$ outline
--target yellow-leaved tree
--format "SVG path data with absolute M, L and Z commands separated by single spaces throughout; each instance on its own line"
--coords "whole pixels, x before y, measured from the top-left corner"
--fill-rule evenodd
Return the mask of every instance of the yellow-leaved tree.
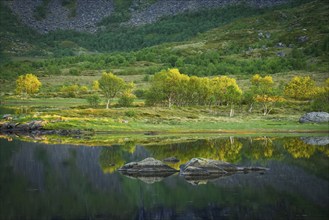
M 17 80 L 16 81 L 16 93 L 20 95 L 28 95 L 34 94 L 38 92 L 42 84 L 41 83 L 38 79 L 38 77 L 30 73 L 30 74 L 23 75 L 19 76 Z
M 253 100 L 257 102 L 262 104 L 263 110 L 263 114 L 264 116 L 269 114 L 272 110 L 273 109 L 273 105 L 278 102 L 282 102 L 285 100 L 281 97 L 276 95 L 275 92 L 274 87 L 274 83 L 272 77 L 270 76 L 261 77 L 259 74 L 257 74 L 253 76 L 251 80 L 252 88 L 251 88 L 253 96 Z
M 284 92 L 286 96 L 299 100 L 308 100 L 313 98 L 319 93 L 320 89 L 320 88 L 315 85 L 315 81 L 310 78 L 310 76 L 306 76 L 304 77 L 300 76 L 296 76 L 291 79 L 291 80 L 285 87 L 285 88 Z

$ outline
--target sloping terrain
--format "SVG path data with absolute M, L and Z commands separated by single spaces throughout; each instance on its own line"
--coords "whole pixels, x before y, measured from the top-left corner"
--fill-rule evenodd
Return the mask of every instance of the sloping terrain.
M 0 67 L 1 89 L 8 92 L 13 86 L 14 80 L 19 74 L 32 73 L 49 78 L 49 83 L 53 85 L 52 76 L 61 77 L 61 82 L 72 83 L 86 83 L 98 79 L 102 71 L 109 71 L 122 75 L 127 75 L 127 79 L 141 83 L 145 74 L 153 74 L 162 69 L 175 67 L 185 74 L 202 76 L 223 75 L 235 75 L 242 79 L 248 79 L 253 74 L 277 74 L 284 80 L 289 80 L 292 74 L 312 75 L 320 82 L 328 76 L 329 42 L 329 3 L 324 0 L 317 0 L 291 7 L 277 8 L 273 10 L 258 10 L 242 7 L 209 10 L 184 14 L 160 20 L 159 22 L 124 32 L 117 32 L 118 36 L 114 38 L 114 33 L 106 35 L 84 35 L 75 33 L 61 32 L 41 36 L 22 25 L 8 13 L 1 22 L 15 21 L 9 26 L 1 25 L 1 42 L 5 52 L 3 57 L 11 58 L 12 62 L 4 62 Z M 145 49 L 136 50 L 127 49 L 127 52 L 119 52 L 105 53 L 100 50 L 95 51 L 95 48 L 101 48 L 105 51 L 112 51 L 111 46 L 132 45 L 132 43 Z M 61 58 L 49 59 L 44 59 L 44 56 L 49 58 L 53 54 Z M 61 56 L 66 55 L 82 54 L 79 56 Z M 205 29 L 198 29 L 197 23 Z M 141 77 L 129 77 L 137 74 Z
M 197 11 L 201 9 L 221 7 L 229 5 L 244 3 L 253 7 L 269 7 L 288 2 L 290 0 L 264 0 L 260 1 L 256 0 L 247 1 L 235 0 L 190 0 L 188 1 L 174 0 L 95 0 L 91 1 L 85 0 L 13 0 L 4 2 L 24 24 L 31 27 L 41 33 L 47 33 L 56 30 L 74 30 L 79 31 L 94 32 L 98 30 L 97 23 L 108 16 L 112 23 L 127 21 L 132 25 L 138 25 L 156 22 L 160 17 L 176 15 L 183 12 L 192 11 Z

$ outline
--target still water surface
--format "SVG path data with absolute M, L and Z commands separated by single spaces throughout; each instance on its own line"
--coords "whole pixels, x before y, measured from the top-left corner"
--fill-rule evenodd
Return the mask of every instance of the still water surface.
M 97 146 L 97 147 L 25 142 L 18 140 L 0 139 L 0 219 L 189 219 L 329 219 L 329 146 L 327 137 L 322 137 L 322 141 L 312 142 L 311 138 L 293 137 L 223 137 L 221 138 L 208 138 L 180 143 L 149 145 L 141 145 L 135 142 L 107 147 Z M 209 181 L 189 182 L 177 174 L 162 179 L 156 178 L 133 179 L 120 174 L 116 169 L 128 162 L 141 160 L 150 156 L 162 160 L 168 157 L 174 156 L 180 159 L 179 163 L 170 165 L 176 168 L 194 157 L 210 158 L 225 161 L 243 166 L 262 166 L 270 169 L 263 174 L 253 173 L 232 175 Z

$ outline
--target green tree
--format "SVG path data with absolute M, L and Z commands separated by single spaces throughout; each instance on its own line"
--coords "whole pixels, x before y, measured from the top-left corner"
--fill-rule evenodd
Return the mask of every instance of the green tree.
M 316 94 L 313 100 L 312 99 L 311 109 L 314 111 L 322 111 L 329 112 L 329 78 L 325 81 L 325 85 L 324 86 L 319 88 L 319 91 L 317 95 Z
M 122 94 L 118 102 L 119 106 L 125 107 L 129 107 L 132 106 L 133 103 L 136 98 L 136 96 L 132 93 L 132 89 L 134 86 L 134 84 L 132 83 L 130 83 L 127 88 Z
M 190 105 L 208 105 L 210 101 L 212 93 L 210 82 L 209 78 L 200 78 L 195 76 L 191 76 L 188 85 L 187 100 Z
M 149 91 L 147 95 L 147 104 L 167 104 L 169 108 L 174 104 L 180 105 L 184 105 L 186 102 L 186 95 L 189 78 L 188 76 L 180 73 L 178 69 L 168 69 L 155 74 L 151 82 L 151 86 Z
M 38 92 L 42 84 L 41 83 L 35 75 L 31 74 L 28 74 L 19 76 L 16 82 L 16 93 L 19 94 L 24 94 L 29 95 L 34 94 Z
M 240 101 L 242 97 L 242 91 L 238 86 L 236 86 L 232 85 L 228 86 L 224 97 L 227 102 L 230 106 L 230 117 L 234 116 L 234 105 Z
M 88 102 L 90 106 L 95 107 L 97 107 L 98 106 L 100 102 L 100 98 L 98 94 L 94 94 L 87 97 L 87 102 Z
M 106 106 L 106 110 L 107 108 L 108 110 L 111 99 L 115 98 L 116 97 L 121 93 L 127 89 L 127 85 L 124 80 L 116 76 L 112 73 L 108 73 L 104 72 L 102 75 L 102 77 L 98 80 L 99 84 L 99 88 L 100 88 L 107 101 Z

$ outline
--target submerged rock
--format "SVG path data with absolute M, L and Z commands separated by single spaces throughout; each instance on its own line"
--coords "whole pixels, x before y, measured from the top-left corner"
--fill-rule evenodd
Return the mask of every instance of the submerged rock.
M 309 112 L 302 116 L 299 120 L 300 123 L 316 123 L 329 122 L 329 113 L 325 112 Z
M 208 159 L 202 158 L 193 158 L 188 162 L 184 165 L 181 166 L 180 174 L 190 183 L 195 184 L 203 183 L 209 180 L 216 179 L 220 177 L 228 176 L 237 173 L 246 173 L 255 171 L 258 172 L 267 170 L 267 168 L 259 167 L 241 167 L 222 161 Z
M 125 165 L 121 167 L 118 171 L 119 171 L 124 174 L 127 174 L 131 176 L 141 176 L 145 177 L 147 176 L 152 177 L 156 177 L 167 176 L 172 174 L 178 171 L 163 163 L 163 162 L 150 157 L 138 162 L 132 162 Z

